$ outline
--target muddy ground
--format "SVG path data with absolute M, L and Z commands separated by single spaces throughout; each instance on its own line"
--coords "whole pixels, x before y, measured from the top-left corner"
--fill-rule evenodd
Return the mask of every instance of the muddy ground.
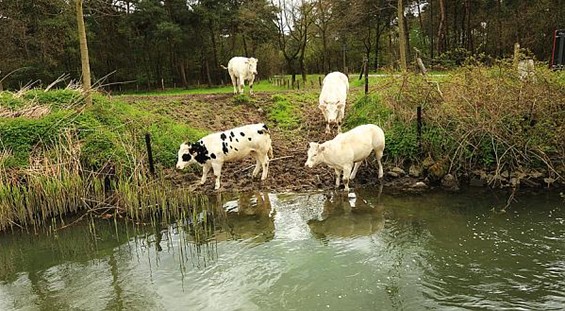
M 292 103 L 298 108 L 297 112 L 300 116 L 300 124 L 297 128 L 286 129 L 268 118 L 267 110 L 273 103 L 272 94 L 261 93 L 252 97 L 249 102 L 238 102 L 232 94 L 149 96 L 128 96 L 123 99 L 134 104 L 142 102 L 152 103 L 179 121 L 187 122 L 190 126 L 211 131 L 221 131 L 247 124 L 258 123 L 266 123 L 270 129 L 274 154 L 274 158 L 270 161 L 269 174 L 267 180 L 252 179 L 251 174 L 255 164 L 251 157 L 242 162 L 225 163 L 222 170 L 221 182 L 223 191 L 233 191 L 266 190 L 277 192 L 298 191 L 308 191 L 320 189 L 333 189 L 335 181 L 335 171 L 322 164 L 312 169 L 305 167 L 309 142 L 323 142 L 333 138 L 337 132 L 334 128 L 332 134 L 326 134 L 322 115 L 317 107 L 317 100 L 307 101 L 300 96 L 292 96 Z M 416 181 L 411 179 L 393 179 L 386 176 L 380 182 L 374 153 L 360 166 L 356 179 L 349 183 L 351 188 L 371 186 L 381 183 L 392 188 L 405 188 Z M 194 191 L 209 193 L 214 192 L 214 178 L 211 171 L 204 186 L 198 185 L 202 170 L 198 165 L 180 172 L 170 168 L 165 168 L 166 173 L 176 184 L 183 185 Z M 391 166 L 384 162 L 385 173 Z

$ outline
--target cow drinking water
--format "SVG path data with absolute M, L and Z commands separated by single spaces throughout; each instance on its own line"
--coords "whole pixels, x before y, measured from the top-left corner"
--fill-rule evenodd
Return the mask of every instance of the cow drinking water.
M 349 86 L 348 77 L 344 74 L 338 71 L 327 74 L 323 81 L 322 88 L 319 98 L 319 104 L 318 108 L 322 111 L 326 123 L 326 133 L 330 133 L 330 125 L 336 124 L 338 133 L 341 133 L 341 123 L 344 116 L 345 107 Z
M 367 158 L 373 150 L 375 151 L 379 169 L 378 178 L 382 178 L 383 174 L 383 170 L 381 160 L 385 146 L 385 138 L 384 133 L 380 127 L 372 124 L 361 125 L 347 132 L 339 134 L 333 139 L 320 144 L 313 142 L 310 143 L 307 160 L 305 166 L 311 168 L 320 163 L 324 163 L 335 170 L 336 176 L 336 187 L 339 187 L 341 174 L 343 171 L 343 182 L 345 186 L 345 190 L 349 192 L 349 180 L 355 178 L 357 171 L 363 160 Z
M 222 65 L 223 68 L 228 70 L 234 89 L 234 94 L 242 94 L 244 90 L 244 81 L 247 80 L 249 85 L 249 91 L 252 96 L 253 94 L 253 83 L 256 75 L 258 74 L 257 69 L 257 65 L 258 61 L 256 58 L 238 57 L 234 57 L 229 60 L 227 68 Z
M 185 143 L 181 144 L 178 153 L 177 169 L 182 169 L 191 163 L 195 162 L 199 164 L 203 167 L 203 172 L 200 184 L 204 184 L 206 180 L 207 174 L 211 167 L 216 178 L 215 183 L 215 189 L 219 189 L 222 166 L 224 162 L 239 161 L 250 155 L 256 160 L 256 166 L 251 175 L 254 177 L 262 170 L 261 180 L 266 180 L 269 166 L 269 161 L 273 156 L 270 134 L 268 128 L 265 124 L 251 124 L 225 131 L 213 133 L 206 136 L 194 143 Z

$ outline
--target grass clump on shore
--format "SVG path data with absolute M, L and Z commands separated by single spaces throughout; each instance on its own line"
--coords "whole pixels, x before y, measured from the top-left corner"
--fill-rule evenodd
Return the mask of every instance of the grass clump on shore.
M 383 78 L 374 92 L 353 102 L 345 121 L 349 128 L 362 123 L 374 123 L 383 127 L 387 140 L 385 155 L 395 163 L 420 162 L 427 156 L 437 161 L 444 159 L 448 166 L 447 170 L 453 173 L 465 174 L 478 169 L 500 172 L 505 170 L 514 171 L 522 168 L 539 169 L 556 178 L 564 178 L 565 152 L 565 90 L 559 74 L 543 68 L 537 68 L 534 77 L 528 80 L 521 80 L 513 66 L 502 63 L 494 67 L 484 67 L 480 66 L 464 67 L 449 73 L 449 77 L 439 82 L 430 81 L 423 76 L 408 74 Z M 417 129 L 417 106 L 422 108 L 422 132 L 419 140 Z
M 174 122 L 169 116 L 154 114 L 95 93 L 93 106 L 85 106 L 80 92 L 76 90 L 56 90 L 47 92 L 40 90 L 29 90 L 25 92 L 14 93 L 4 92 L 0 93 L 0 185 L 0 231 L 10 228 L 31 226 L 35 228 L 57 218 L 64 224 L 63 215 L 89 212 L 118 214 L 138 220 L 151 215 L 167 216 L 173 209 L 195 203 L 200 199 L 193 194 L 179 191 L 163 176 L 152 178 L 147 175 L 147 157 L 144 138 L 145 132 L 152 135 L 155 164 L 161 167 L 169 167 L 175 164 L 178 146 L 183 140 L 196 138 L 204 131 Z M 33 107 L 43 107 L 40 113 L 17 113 L 23 111 L 37 111 Z

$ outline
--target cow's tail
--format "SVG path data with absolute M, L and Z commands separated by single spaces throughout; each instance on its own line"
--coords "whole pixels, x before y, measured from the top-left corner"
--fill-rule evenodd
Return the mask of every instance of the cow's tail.
M 262 129 L 269 137 L 269 141 L 270 139 L 270 131 L 267 125 L 263 123 L 262 125 Z M 269 146 L 268 155 L 270 159 L 273 159 L 274 155 L 273 154 L 273 150 L 272 145 Z
M 223 66 L 225 65 L 220 65 L 223 69 L 227 70 L 229 68 L 225 66 Z

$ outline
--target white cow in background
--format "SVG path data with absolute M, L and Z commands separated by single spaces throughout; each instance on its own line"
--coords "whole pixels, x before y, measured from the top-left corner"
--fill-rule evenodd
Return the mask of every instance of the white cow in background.
M 212 133 L 206 136 L 194 143 L 182 143 L 179 148 L 176 169 L 184 169 L 188 164 L 196 162 L 203 166 L 203 172 L 200 184 L 204 184 L 206 180 L 207 174 L 211 167 L 216 178 L 215 183 L 215 189 L 220 189 L 220 180 L 222 167 L 224 162 L 239 161 L 250 155 L 256 160 L 256 166 L 252 173 L 253 178 L 262 170 L 261 180 L 266 180 L 269 166 L 269 161 L 273 156 L 270 134 L 267 125 L 261 123 L 248 125 L 221 132 Z
M 532 59 L 526 59 L 524 60 L 520 60 L 518 63 L 518 72 L 520 80 L 524 81 L 525 80 L 530 80 L 534 78 L 535 74 L 535 67 L 534 60 Z
M 222 65 L 222 68 L 227 69 L 230 75 L 231 79 L 234 89 L 234 94 L 242 94 L 244 90 L 244 83 L 246 79 L 249 85 L 250 93 L 253 96 L 253 83 L 256 75 L 258 74 L 257 69 L 257 65 L 258 61 L 256 58 L 238 57 L 234 57 L 229 60 L 227 68 Z
M 336 71 L 328 74 L 324 79 L 322 85 L 322 89 L 319 98 L 319 108 L 322 112 L 327 123 L 326 126 L 326 133 L 330 133 L 330 124 L 337 124 L 337 130 L 339 134 L 341 131 L 341 125 L 344 115 L 345 107 L 349 85 L 348 78 L 345 74 Z
M 308 153 L 308 158 L 304 166 L 311 168 L 320 163 L 324 163 L 335 170 L 336 176 L 336 187 L 339 187 L 341 174 L 343 171 L 343 182 L 345 186 L 345 190 L 349 192 L 349 180 L 355 178 L 357 171 L 363 160 L 367 158 L 373 150 L 375 151 L 379 169 L 378 178 L 382 178 L 383 174 L 383 170 L 381 160 L 385 146 L 385 138 L 384 133 L 380 127 L 372 124 L 361 125 L 347 132 L 339 134 L 333 139 L 320 144 L 311 141 Z

